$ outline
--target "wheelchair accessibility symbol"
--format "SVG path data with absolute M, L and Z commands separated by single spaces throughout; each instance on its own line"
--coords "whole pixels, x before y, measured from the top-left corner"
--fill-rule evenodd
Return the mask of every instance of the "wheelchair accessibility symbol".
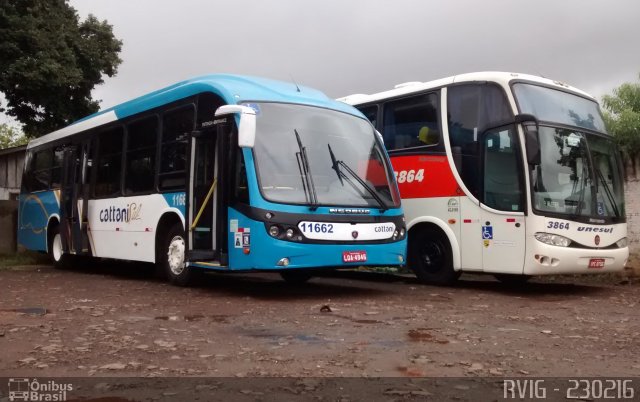
M 482 238 L 486 240 L 490 240 L 493 239 L 493 231 L 492 226 L 482 226 Z

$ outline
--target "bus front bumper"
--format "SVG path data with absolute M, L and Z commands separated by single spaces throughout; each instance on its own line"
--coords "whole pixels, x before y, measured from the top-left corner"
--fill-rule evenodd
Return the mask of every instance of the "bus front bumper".
M 593 273 L 618 272 L 623 270 L 627 262 L 629 255 L 629 251 L 628 247 L 613 249 L 587 249 L 553 246 L 538 242 L 535 242 L 535 244 L 527 254 L 523 273 L 529 275 L 583 274 Z

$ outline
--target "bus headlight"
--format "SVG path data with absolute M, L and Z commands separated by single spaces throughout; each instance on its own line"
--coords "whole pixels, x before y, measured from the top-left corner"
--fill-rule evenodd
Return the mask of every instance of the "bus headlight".
M 290 228 L 286 230 L 285 234 L 288 239 L 289 239 L 293 238 L 294 234 L 294 230 L 291 228 Z
M 571 240 L 561 235 L 538 232 L 534 236 L 537 240 L 543 243 L 556 246 L 567 247 L 571 244 Z
M 271 225 L 269 229 L 269 234 L 273 237 L 278 237 L 280 233 L 280 228 L 276 225 Z
M 627 237 L 624 237 L 616 242 L 616 245 L 620 248 L 622 248 L 627 247 L 628 243 L 628 241 Z

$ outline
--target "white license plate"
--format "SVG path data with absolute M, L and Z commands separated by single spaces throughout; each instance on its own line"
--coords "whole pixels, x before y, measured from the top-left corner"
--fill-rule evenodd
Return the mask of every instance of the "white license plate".
M 367 254 L 366 251 L 345 251 L 342 256 L 343 260 L 344 263 L 365 262 L 366 262 L 367 258 Z

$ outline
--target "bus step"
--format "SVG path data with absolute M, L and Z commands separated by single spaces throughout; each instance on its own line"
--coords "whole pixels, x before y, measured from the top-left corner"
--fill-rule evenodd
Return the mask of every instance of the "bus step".
M 187 259 L 190 261 L 207 261 L 216 260 L 216 256 L 214 251 L 212 250 L 191 250 L 189 251 L 188 252 Z

